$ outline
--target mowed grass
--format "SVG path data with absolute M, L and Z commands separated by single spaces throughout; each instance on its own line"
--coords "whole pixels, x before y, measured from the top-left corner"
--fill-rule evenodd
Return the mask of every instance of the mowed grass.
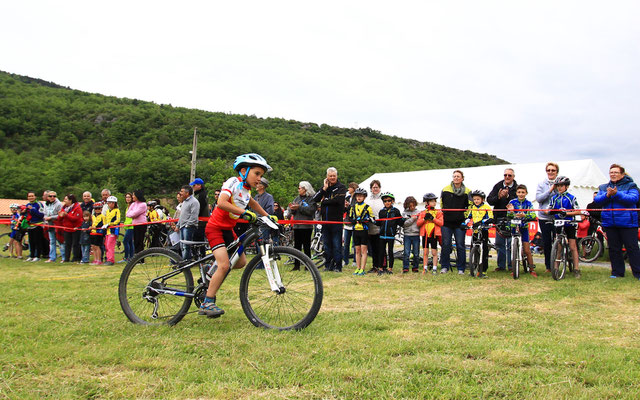
M 318 318 L 303 332 L 275 332 L 254 328 L 243 314 L 237 297 L 240 272 L 234 271 L 219 292 L 219 304 L 227 313 L 215 321 L 190 313 L 176 327 L 147 327 L 131 324 L 121 311 L 116 292 L 123 263 L 113 267 L 33 263 L 0 258 L 1 309 L 0 398 L 444 398 L 457 399 L 498 398 L 597 398 L 634 399 L 640 398 L 640 282 L 631 278 L 611 280 L 607 269 L 584 266 L 581 281 L 570 276 L 558 283 L 543 273 L 537 279 L 526 275 L 516 282 L 506 273 L 489 273 L 489 279 L 479 280 L 467 276 L 418 274 L 354 277 L 349 273 L 323 273 L 326 294 Z

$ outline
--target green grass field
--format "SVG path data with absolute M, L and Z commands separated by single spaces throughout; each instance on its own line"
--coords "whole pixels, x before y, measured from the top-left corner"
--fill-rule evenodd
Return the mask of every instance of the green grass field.
M 219 305 L 228 312 L 216 321 L 190 313 L 175 327 L 150 328 L 131 324 L 120 310 L 116 289 L 123 263 L 113 267 L 34 263 L 0 258 L 2 297 L 0 398 L 439 398 L 462 399 L 489 398 L 541 398 L 636 399 L 640 397 L 640 282 L 628 277 L 611 281 L 608 269 L 584 266 L 582 280 L 553 281 L 547 273 L 536 279 L 526 275 L 516 282 L 506 273 L 489 273 L 489 279 L 481 280 L 452 274 L 432 276 L 419 274 L 353 277 L 350 273 L 323 273 L 325 288 L 324 304 L 316 320 L 302 332 L 272 332 L 253 327 L 244 316 L 237 295 L 240 273 L 233 272 L 219 293 Z

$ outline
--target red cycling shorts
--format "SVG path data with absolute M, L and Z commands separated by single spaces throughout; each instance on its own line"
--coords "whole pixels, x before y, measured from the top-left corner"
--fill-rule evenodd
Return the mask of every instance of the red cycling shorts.
M 205 231 L 205 235 L 209 243 L 212 251 L 221 247 L 225 247 L 227 246 L 237 239 L 237 236 L 233 230 L 234 229 L 227 230 L 223 230 L 216 226 L 211 224 L 207 224 Z

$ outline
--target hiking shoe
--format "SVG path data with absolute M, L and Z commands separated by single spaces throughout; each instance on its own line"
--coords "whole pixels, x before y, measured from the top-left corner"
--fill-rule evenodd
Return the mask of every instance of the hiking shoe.
M 377 273 L 378 271 L 378 269 L 374 267 L 373 267 L 367 272 L 371 274 L 372 273 Z
M 416 268 L 415 268 L 413 269 L 412 270 L 413 273 L 417 273 L 420 271 Z
M 445 274 L 448 273 L 448 269 L 446 268 L 442 268 L 440 271 L 441 274 Z
M 387 274 L 393 274 L 393 270 L 391 269 L 386 269 L 385 272 Z
M 364 276 L 366 274 L 364 270 L 365 269 L 361 269 L 360 268 L 359 273 L 355 274 L 359 276 Z
M 360 269 L 356 269 L 353 273 L 353 275 L 360 275 L 360 271 L 361 271 Z
M 507 271 L 505 270 L 507 269 L 498 267 L 494 269 L 494 272 L 502 272 Z
M 213 302 L 205 302 L 207 303 L 202 303 L 199 309 L 198 314 L 201 315 L 205 315 L 210 318 L 215 318 L 219 317 L 225 313 L 225 311 L 220 308 Z
M 482 273 L 478 273 L 477 277 L 480 278 L 488 278 L 488 276 L 484 273 L 480 272 Z
M 576 279 L 580 279 L 581 277 L 581 271 L 579 270 L 574 270 L 574 276 Z

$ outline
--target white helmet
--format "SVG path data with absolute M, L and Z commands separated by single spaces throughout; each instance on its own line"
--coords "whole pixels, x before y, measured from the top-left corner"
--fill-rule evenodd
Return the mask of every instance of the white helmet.
M 117 197 L 115 196 L 110 196 L 107 198 L 107 202 L 113 202 L 117 203 L 118 201 Z

